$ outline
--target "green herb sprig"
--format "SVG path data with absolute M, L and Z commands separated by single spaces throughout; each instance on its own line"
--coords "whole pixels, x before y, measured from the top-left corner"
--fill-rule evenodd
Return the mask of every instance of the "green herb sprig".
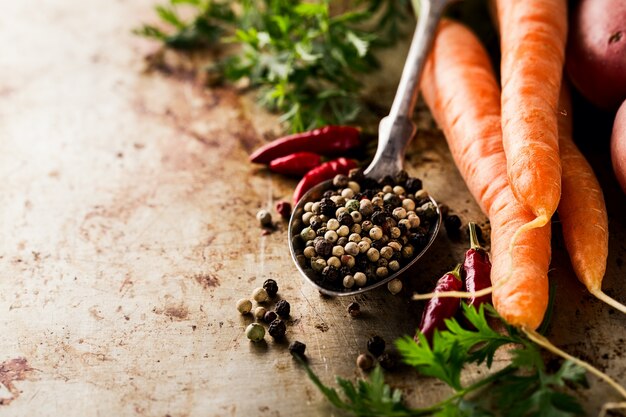
M 215 48 L 225 44 L 235 44 L 237 48 L 214 68 L 226 80 L 235 81 L 245 78 L 258 89 L 260 102 L 269 109 L 281 114 L 281 120 L 293 133 L 329 124 L 345 124 L 355 121 L 362 109 L 360 74 L 374 71 L 379 66 L 372 52 L 375 48 L 394 44 L 402 32 L 402 23 L 412 13 L 407 13 L 409 0 L 353 0 L 349 11 L 336 13 L 332 12 L 330 0 L 305 1 L 301 0 L 169 0 L 168 4 L 156 6 L 156 12 L 166 28 L 146 23 L 134 33 L 163 41 L 165 45 L 176 49 Z M 182 18 L 184 8 L 192 17 Z
M 463 314 L 473 328 L 465 329 L 455 319 L 447 320 L 447 330 L 435 333 L 432 346 L 425 342 L 416 343 L 411 337 L 406 336 L 396 341 L 396 345 L 405 363 L 414 367 L 423 375 L 436 378 L 446 383 L 454 392 L 450 397 L 428 408 L 414 409 L 406 407 L 402 401 L 402 394 L 385 384 L 382 372 L 378 367 L 371 374 L 369 380 L 359 380 L 356 386 L 341 378 L 336 378 L 342 395 L 332 388 L 326 387 L 305 363 L 305 369 L 313 382 L 333 405 L 357 416 L 397 416 L 478 417 L 500 415 L 525 417 L 530 416 L 544 416 L 569 417 L 584 414 L 583 408 L 576 398 L 566 392 L 565 387 L 574 388 L 588 387 L 584 368 L 566 360 L 556 371 L 548 370 L 537 346 L 522 333 L 502 320 L 492 307 L 481 306 L 479 310 L 463 305 Z M 512 347 L 510 364 L 469 385 L 462 385 L 460 376 L 467 365 L 484 363 L 488 369 L 492 367 L 495 353 L 503 346 Z M 488 324 L 487 315 L 501 321 L 504 332 L 497 332 Z

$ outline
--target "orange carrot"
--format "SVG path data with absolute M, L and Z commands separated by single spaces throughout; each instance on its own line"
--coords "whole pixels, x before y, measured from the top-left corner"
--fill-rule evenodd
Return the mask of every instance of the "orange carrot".
M 444 132 L 454 159 L 471 192 L 491 221 L 492 233 L 492 266 L 493 302 L 500 315 L 511 324 L 530 329 L 538 327 L 543 318 L 548 302 L 548 286 L 547 275 L 550 257 L 550 225 L 531 230 L 519 235 L 511 249 L 512 238 L 520 227 L 533 219 L 534 215 L 523 207 L 515 198 L 507 181 L 506 162 L 502 141 L 500 111 L 500 91 L 486 52 L 474 35 L 460 24 L 444 21 L 441 25 L 431 54 L 425 68 L 421 84 L 424 97 L 435 119 Z
M 591 167 L 572 140 L 572 114 L 571 103 L 568 86 L 564 83 L 561 90 L 560 109 L 558 120 L 559 134 L 559 146 L 563 169 L 562 174 L 562 194 L 558 209 L 559 217 L 561 222 L 565 244 L 570 257 L 573 268 L 579 280 L 586 286 L 590 293 L 619 310 L 626 313 L 626 307 L 602 292 L 601 287 L 606 268 L 608 253 L 608 218 L 602 190 L 598 181 Z
M 496 4 L 501 35 L 502 128 L 504 149 L 506 154 L 508 178 L 516 198 L 537 217 L 536 221 L 522 230 L 547 224 L 557 207 L 561 192 L 561 165 L 558 152 L 557 109 L 564 59 L 564 51 L 567 32 L 567 13 L 566 0 L 497 0 Z

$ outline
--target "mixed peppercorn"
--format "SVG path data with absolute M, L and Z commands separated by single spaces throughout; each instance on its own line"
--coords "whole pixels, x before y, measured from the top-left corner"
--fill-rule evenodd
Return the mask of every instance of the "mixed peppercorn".
M 365 287 L 383 279 L 399 270 L 424 249 L 430 240 L 433 228 L 439 217 L 436 206 L 432 202 L 419 179 L 410 177 L 403 170 L 395 178 L 387 177 L 379 182 L 365 177 L 360 169 L 353 169 L 346 175 L 334 175 L 332 188 L 325 192 L 321 200 L 307 202 L 295 220 L 299 222 L 294 228 L 298 233 L 294 241 L 298 261 L 302 267 L 312 269 L 316 274 L 318 284 L 326 288 L 337 290 Z M 398 280 L 389 287 L 394 294 L 401 290 L 401 284 Z

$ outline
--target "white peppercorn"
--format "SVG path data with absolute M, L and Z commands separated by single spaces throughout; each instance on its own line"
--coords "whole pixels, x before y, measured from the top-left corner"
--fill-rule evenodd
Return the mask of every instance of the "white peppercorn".
M 398 227 L 402 230 L 403 228 L 406 232 L 407 231 L 412 228 L 411 227 L 410 220 L 406 218 L 404 218 L 398 222 Z
M 349 180 L 347 176 L 342 174 L 337 174 L 333 179 L 333 185 L 338 188 L 345 187 L 348 185 Z
M 262 307 L 263 306 L 259 306 L 257 307 L 256 307 L 253 314 L 255 318 L 260 320 L 264 318 L 266 312 L 267 312 L 266 308 Z
M 393 192 L 393 187 L 390 185 L 385 185 L 382 189 L 382 193 L 385 194 Z
M 380 257 L 380 253 L 377 249 L 372 247 L 366 252 L 369 261 L 373 262 L 377 262 L 378 261 Z
M 315 256 L 316 254 L 315 248 L 312 246 L 308 246 L 304 249 L 303 253 L 306 258 L 311 258 Z
M 356 233 L 352 233 L 351 235 L 350 233 L 348 240 L 350 241 L 348 242 L 353 242 L 357 243 L 361 240 L 361 236 L 360 235 Z
M 384 202 L 382 198 L 378 196 L 377 196 L 373 198 L 372 197 L 371 203 L 372 201 L 372 204 L 383 208 Z
M 386 277 L 388 274 L 388 268 L 386 267 L 378 267 L 376 270 L 376 276 L 382 278 Z
M 394 252 L 392 248 L 388 246 L 383 246 L 385 247 L 381 248 L 380 253 L 381 257 L 382 257 L 388 260 L 389 259 L 392 257 Z
M 414 247 L 411 245 L 406 245 L 402 247 L 401 253 L 403 258 L 408 259 L 413 257 L 414 251 Z
M 341 263 L 349 268 L 351 268 L 355 266 L 355 262 L 356 262 L 354 257 L 350 255 L 343 255 L 341 258 Z
M 363 239 L 357 244 L 359 251 L 359 253 L 366 253 L 370 248 L 370 243 L 368 242 L 364 239 Z
M 346 275 L 343 279 L 343 286 L 346 288 L 351 288 L 354 286 L 355 282 L 355 280 L 353 276 L 351 275 Z
M 397 195 L 403 195 L 405 194 L 405 190 L 402 186 L 396 185 L 397 186 L 393 187 L 393 192 Z
M 363 221 L 361 225 L 362 229 L 363 232 L 368 233 L 370 232 L 373 227 L 373 223 L 369 220 L 365 220 L 367 221 Z
M 393 279 L 387 284 L 388 290 L 389 290 L 391 294 L 395 295 L 399 293 L 402 289 L 403 285 L 401 281 L 400 280 L 396 278 L 397 279 Z
M 306 202 L 304 206 L 304 211 L 307 212 L 311 212 L 314 203 L 312 202 Z
M 349 214 L 351 214 L 352 218 L 353 219 L 355 223 L 360 223 L 362 220 L 362 214 L 358 211 L 353 211 Z
M 354 278 L 355 284 L 357 287 L 361 287 L 365 286 L 367 282 L 367 278 L 365 274 L 362 272 L 357 272 L 354 274 Z
M 383 236 L 383 231 L 380 227 L 376 226 L 373 226 L 369 232 L 369 235 L 372 240 L 378 240 L 382 238 Z
M 271 214 L 266 210 L 259 210 L 257 213 L 256 217 L 259 222 L 260 222 L 261 226 L 267 226 L 271 225 L 272 221 Z
M 353 242 L 355 241 L 349 241 L 351 242 L 347 243 L 344 249 L 345 249 L 346 254 L 350 255 L 355 256 L 359 253 L 359 249 L 357 243 Z
M 336 257 L 341 257 L 345 252 L 343 247 L 338 245 L 336 246 L 334 246 L 332 250 L 332 255 Z
M 327 240 L 332 243 L 336 242 L 338 238 L 338 234 L 334 231 L 333 230 L 329 230 L 324 234 L 324 238 Z
M 341 191 L 341 196 L 345 198 L 352 199 L 350 198 L 354 197 L 354 192 L 353 190 L 349 188 L 346 188 Z
M 309 210 L 315 214 L 320 215 L 321 213 L 321 206 L 320 202 L 316 202 L 311 205 L 311 210 Z M 306 208 L 306 205 L 305 206 Z
M 401 234 L 401 230 L 397 227 L 392 227 L 389 232 L 390 236 L 392 239 L 396 239 L 400 237 L 402 233 Z
M 302 220 L 305 225 L 310 225 L 310 219 L 314 216 L 316 216 L 311 212 L 305 212 L 302 216 Z
M 411 199 L 407 199 L 409 198 L 402 200 L 402 208 L 404 208 L 407 212 L 412 211 L 415 209 L 415 202 Z
M 338 220 L 333 218 L 334 219 L 329 219 L 326 226 L 328 230 L 336 231 L 340 226 Z
M 350 228 L 344 224 L 337 229 L 337 233 L 339 237 L 348 236 L 350 233 Z
M 348 187 L 355 193 L 359 193 L 361 189 L 360 185 L 356 182 L 354 181 L 349 181 L 348 183 Z
M 320 258 L 313 261 L 313 259 L 312 258 L 311 268 L 316 272 L 321 273 L 323 269 L 327 266 L 326 260 Z
M 236 306 L 238 311 L 242 314 L 247 314 L 251 311 L 252 307 L 252 303 L 250 300 L 246 299 L 239 299 Z
M 339 268 L 341 267 L 341 262 L 339 258 L 334 256 L 331 256 L 326 262 L 328 266 L 331 266 L 338 269 Z
M 401 220 L 406 218 L 407 214 L 405 209 L 401 207 L 398 207 L 394 209 L 392 213 L 393 217 L 397 220 Z
M 336 204 L 337 204 L 337 200 L 342 197 L 339 195 L 334 195 L 330 197 L 331 201 L 332 201 Z
M 367 199 L 365 199 L 360 201 L 360 210 L 359 208 L 360 213 L 364 216 L 370 216 L 373 212 L 373 206 L 371 201 Z
M 400 268 L 400 264 L 397 260 L 393 260 L 388 263 L 388 269 L 389 269 L 394 272 L 399 270 Z
M 269 297 L 266 290 L 262 287 L 258 287 L 253 290 L 252 294 L 252 298 L 256 301 L 260 303 L 266 302 L 269 298 Z
M 362 231 L 362 227 L 360 224 L 356 223 L 355 224 L 354 223 L 350 229 L 351 234 L 352 233 L 355 233 L 360 235 L 360 234 Z
M 264 340 L 263 339 L 265 335 L 265 330 L 263 326 L 257 323 L 251 323 L 246 329 L 246 337 L 252 341 L 253 342 L 258 342 L 262 340 Z
M 408 218 L 410 222 L 411 228 L 416 228 L 420 226 L 421 222 L 420 218 L 416 215 L 415 215 L 408 217 Z
M 422 190 L 417 191 L 415 194 L 415 198 L 418 200 L 426 198 L 428 198 L 429 195 L 427 191 L 422 189 Z
M 389 242 L 387 246 L 392 248 L 395 252 L 397 252 L 401 251 L 402 247 L 403 246 L 399 243 L 395 241 L 391 241 L 393 242 Z

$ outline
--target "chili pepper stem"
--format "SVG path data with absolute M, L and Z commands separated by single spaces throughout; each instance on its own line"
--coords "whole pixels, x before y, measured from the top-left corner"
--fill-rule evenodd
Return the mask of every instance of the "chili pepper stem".
M 462 266 L 463 265 L 459 263 L 453 270 L 448 273 L 452 275 L 460 281 L 462 281 L 461 275 L 460 273 Z
M 476 225 L 474 222 L 470 222 L 468 225 L 469 230 L 470 244 L 471 249 L 482 249 L 479 243 L 477 236 L 476 229 Z

